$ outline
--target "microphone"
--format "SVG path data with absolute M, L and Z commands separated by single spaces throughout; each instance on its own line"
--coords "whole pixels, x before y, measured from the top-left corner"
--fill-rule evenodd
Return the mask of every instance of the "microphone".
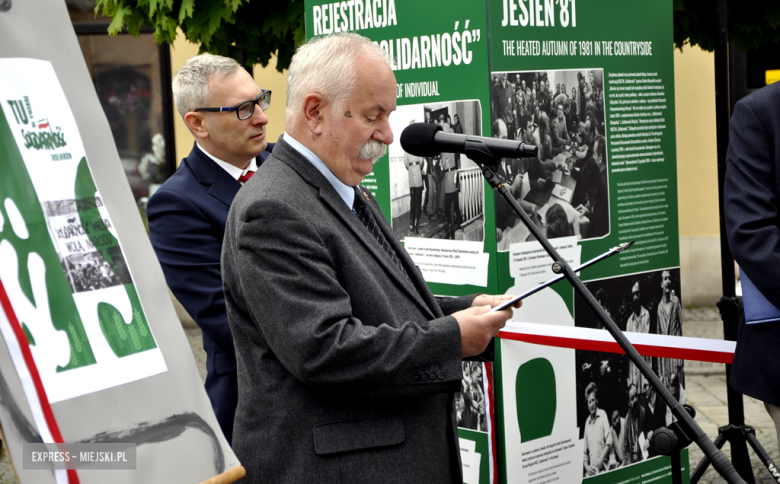
M 423 157 L 432 157 L 444 152 L 464 153 L 468 156 L 481 154 L 490 155 L 495 158 L 496 162 L 503 158 L 525 158 L 538 156 L 538 147 L 518 141 L 450 133 L 443 132 L 441 126 L 431 123 L 413 123 L 403 130 L 400 140 L 402 148 L 407 152 L 413 155 Z M 484 158 L 474 161 L 485 162 Z M 490 153 L 484 153 L 486 149 Z

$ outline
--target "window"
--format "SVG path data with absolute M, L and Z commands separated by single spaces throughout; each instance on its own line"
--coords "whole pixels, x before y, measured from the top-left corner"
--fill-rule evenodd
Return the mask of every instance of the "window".
M 154 40 L 151 28 L 137 37 L 125 34 L 113 37 L 106 34 L 111 18 L 94 17 L 95 0 L 66 0 L 76 34 L 99 99 L 109 123 L 124 170 L 136 201 L 140 201 L 151 194 L 175 169 L 175 154 L 173 132 L 173 114 L 171 87 L 170 53 L 168 44 L 158 45 Z

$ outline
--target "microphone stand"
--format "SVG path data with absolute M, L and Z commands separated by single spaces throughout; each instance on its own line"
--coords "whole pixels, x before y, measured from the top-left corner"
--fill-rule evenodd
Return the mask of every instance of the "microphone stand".
M 667 404 L 677 420 L 662 432 L 654 432 L 652 443 L 659 453 L 672 456 L 673 471 L 672 476 L 675 483 L 681 482 L 681 468 L 679 452 L 693 441 L 697 443 L 719 474 L 724 477 L 729 484 L 746 484 L 729 461 L 715 446 L 684 407 L 677 401 L 620 330 L 567 263 L 557 252 L 510 193 L 504 181 L 495 169 L 499 162 L 483 142 L 470 139 L 465 144 L 465 155 L 480 165 L 484 176 L 492 188 L 502 195 L 537 240 L 554 261 L 552 267 L 554 273 L 561 274 L 568 280 L 628 356 Z

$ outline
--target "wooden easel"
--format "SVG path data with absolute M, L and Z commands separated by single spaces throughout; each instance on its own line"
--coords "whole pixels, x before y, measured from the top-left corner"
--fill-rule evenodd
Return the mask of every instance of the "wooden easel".
M 246 473 L 244 466 L 237 466 L 227 471 L 202 482 L 201 484 L 229 484 L 235 482 L 244 477 L 245 477 Z

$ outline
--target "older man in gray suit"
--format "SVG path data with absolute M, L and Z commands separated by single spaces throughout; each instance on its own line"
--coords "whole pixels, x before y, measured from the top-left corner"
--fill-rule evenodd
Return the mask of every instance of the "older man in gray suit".
M 489 306 L 498 304 L 506 296 L 476 296 L 436 300 L 388 224 L 370 192 L 358 185 L 394 138 L 387 118 L 396 107 L 396 82 L 385 53 L 372 42 L 354 33 L 315 39 L 299 49 L 289 69 L 286 131 L 273 153 L 235 199 L 227 223 L 222 260 L 226 300 L 237 353 L 239 394 L 233 442 L 234 450 L 246 468 L 248 483 L 372 482 L 462 483 L 452 394 L 460 389 L 463 358 L 480 354 L 509 318 L 509 311 L 488 312 Z

